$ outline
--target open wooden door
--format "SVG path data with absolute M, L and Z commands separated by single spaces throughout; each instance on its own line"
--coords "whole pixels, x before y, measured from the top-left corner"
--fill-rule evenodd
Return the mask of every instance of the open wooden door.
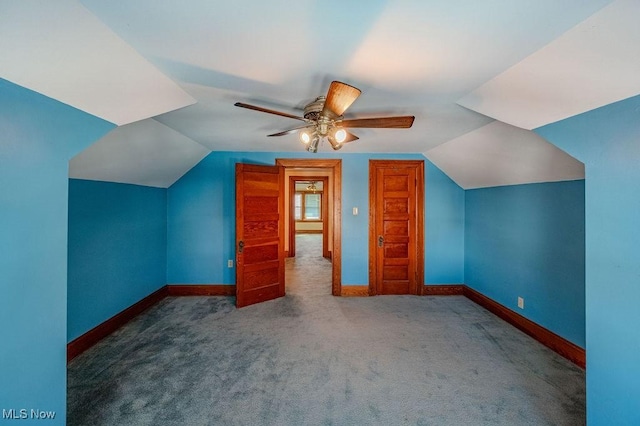
M 424 254 L 423 248 L 424 234 L 423 226 L 424 188 L 423 162 L 406 160 L 370 160 L 370 294 L 422 294 Z
M 285 296 L 284 258 L 284 170 L 282 166 L 268 166 L 241 164 L 236 164 L 236 304 L 237 308 Z

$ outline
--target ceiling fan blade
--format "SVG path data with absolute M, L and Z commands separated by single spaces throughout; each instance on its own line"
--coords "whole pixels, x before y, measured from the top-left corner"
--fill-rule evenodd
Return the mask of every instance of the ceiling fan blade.
M 306 121 L 303 117 L 299 117 L 294 115 L 278 111 L 269 109 L 240 102 L 236 102 L 234 106 L 245 108 L 257 111 L 281 116 L 285 117 L 299 120 Z
M 343 120 L 338 123 L 341 127 L 354 128 L 410 128 L 414 122 L 415 116 L 399 116 L 397 117 L 379 117 L 375 118 L 353 119 Z
M 352 133 L 349 132 L 345 130 L 346 134 L 347 134 L 346 139 L 341 143 L 347 143 L 355 141 L 359 139 L 359 137 L 358 137 Z
M 283 131 L 281 132 L 268 135 L 267 134 L 268 137 L 281 136 L 287 135 L 295 132 L 299 130 L 314 127 L 312 126 L 306 125 L 308 126 L 302 126 Z
M 333 81 L 330 86 L 326 98 L 322 113 L 323 116 L 331 115 L 330 112 L 340 117 L 346 110 L 359 96 L 361 92 L 359 89 L 344 83 L 337 81 Z

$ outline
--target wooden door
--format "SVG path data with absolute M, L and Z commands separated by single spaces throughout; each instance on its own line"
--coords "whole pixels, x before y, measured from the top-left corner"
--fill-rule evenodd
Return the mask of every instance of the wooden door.
M 284 171 L 281 166 L 266 166 L 242 164 L 236 164 L 236 307 L 241 307 L 285 296 L 284 261 Z
M 370 294 L 411 294 L 416 295 L 422 293 L 424 264 L 423 230 L 424 206 L 424 163 L 420 161 L 398 161 L 370 160 Z

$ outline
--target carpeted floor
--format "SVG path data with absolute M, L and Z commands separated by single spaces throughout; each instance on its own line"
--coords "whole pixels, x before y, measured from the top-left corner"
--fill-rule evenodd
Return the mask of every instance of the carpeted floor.
M 298 234 L 296 237 L 296 257 L 286 259 L 286 291 L 287 295 L 298 296 L 308 299 L 331 294 L 331 260 L 322 257 L 322 234 Z
M 340 298 L 330 296 L 330 261 L 321 258 L 321 251 L 309 251 L 317 242 L 313 236 L 300 235 L 297 258 L 287 261 L 287 297 L 237 310 L 233 298 L 211 297 L 168 298 L 71 362 L 68 371 L 68 425 L 555 425 L 581 425 L 585 423 L 585 373 L 581 370 L 464 297 L 381 296 L 368 298 Z

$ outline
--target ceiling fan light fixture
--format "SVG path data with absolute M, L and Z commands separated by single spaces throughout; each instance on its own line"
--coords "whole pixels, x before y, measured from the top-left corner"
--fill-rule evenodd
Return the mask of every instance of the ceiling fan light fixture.
M 299 138 L 302 143 L 306 145 L 307 145 L 311 142 L 312 138 L 311 134 L 309 132 L 305 131 L 301 131 L 299 135 Z
M 347 132 L 343 129 L 339 129 L 335 131 L 333 136 L 336 142 L 340 144 L 341 144 L 346 140 L 347 136 Z
M 334 151 L 335 149 L 336 151 L 342 148 L 343 144 L 337 141 L 335 137 L 331 135 L 327 136 L 327 139 Z
M 320 140 L 320 139 L 317 135 L 315 136 L 314 136 L 310 143 L 309 142 L 306 149 L 308 149 L 306 150 L 312 153 L 317 153 Z

